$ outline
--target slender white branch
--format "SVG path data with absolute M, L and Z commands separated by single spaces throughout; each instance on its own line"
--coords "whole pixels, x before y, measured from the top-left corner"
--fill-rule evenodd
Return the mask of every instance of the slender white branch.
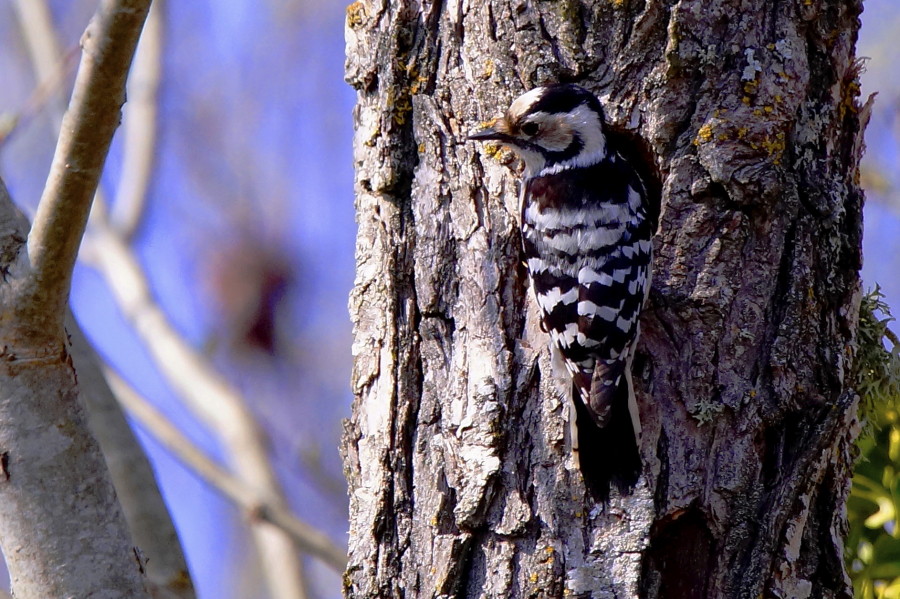
M 157 139 L 158 90 L 162 72 L 163 24 L 163 2 L 155 0 L 151 8 L 138 48 L 127 89 L 129 101 L 125 109 L 123 122 L 124 144 L 122 170 L 111 211 L 110 218 L 115 229 L 126 239 L 130 238 L 138 227 L 143 215 L 154 165 Z
M 299 549 L 319 559 L 341 573 L 346 566 L 346 554 L 324 534 L 302 521 L 282 505 L 268 503 L 240 480 L 215 462 L 181 433 L 172 423 L 120 376 L 108 367 L 104 372 L 110 387 L 126 410 L 178 459 L 245 511 L 250 519 L 262 519 L 274 524 L 289 534 Z
M 50 10 L 45 0 L 13 0 L 12 4 L 16 12 L 19 24 L 19 28 L 23 35 L 36 76 L 39 88 L 47 85 L 59 79 L 61 61 L 64 61 L 62 49 L 52 22 Z M 64 95 L 58 89 L 46 99 L 50 107 L 50 117 L 53 123 L 54 134 L 59 131 L 66 106 Z
M 284 496 L 267 454 L 265 436 L 240 394 L 216 372 L 210 363 L 187 343 L 171 324 L 153 297 L 143 270 L 129 247 L 104 219 L 96 217 L 86 243 L 85 253 L 104 276 L 120 308 L 150 353 L 161 372 L 185 403 L 221 440 L 240 479 L 269 505 L 285 505 Z M 302 563 L 294 548 L 292 540 L 281 528 L 259 519 L 250 524 L 269 587 L 273 595 L 285 599 L 301 599 L 306 596 L 302 578 Z
M 101 446 L 135 543 L 146 562 L 144 567 L 148 580 L 157 590 L 165 589 L 169 596 L 179 599 L 195 599 L 196 595 L 177 533 L 159 489 L 151 464 L 135 436 L 101 369 L 102 360 L 93 349 L 71 313 L 66 324 L 72 343 L 72 358 L 78 375 L 79 391 L 87 410 L 88 424 Z

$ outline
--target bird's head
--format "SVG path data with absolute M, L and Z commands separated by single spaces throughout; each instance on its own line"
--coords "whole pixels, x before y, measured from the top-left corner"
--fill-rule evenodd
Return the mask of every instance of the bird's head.
M 483 141 L 491 140 L 498 141 L 512 150 L 525 161 L 526 175 L 530 177 L 575 167 L 590 166 L 606 158 L 607 148 L 602 107 L 596 96 L 579 86 L 571 84 L 556 84 L 536 88 L 518 97 L 511 105 L 504 115 L 496 119 L 487 126 L 469 135 L 469 139 Z

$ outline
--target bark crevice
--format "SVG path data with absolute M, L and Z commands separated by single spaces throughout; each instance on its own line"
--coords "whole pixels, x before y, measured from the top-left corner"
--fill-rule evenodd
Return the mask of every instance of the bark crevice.
M 351 567 L 346 578 L 347 596 L 466 597 L 735 597 L 850 598 L 844 574 L 825 571 L 840 566 L 840 506 L 846 494 L 856 399 L 847 383 L 858 308 L 862 194 L 856 178 L 865 114 L 854 94 L 859 3 L 722 0 L 691 2 L 530 3 L 481 0 L 462 3 L 404 1 L 348 22 L 347 77 L 359 90 L 356 124 L 358 271 L 350 308 L 354 324 L 354 413 L 343 442 L 351 493 Z M 463 140 L 479 121 L 496 116 L 526 87 L 557 80 L 576 81 L 599 94 L 612 129 L 645 143 L 662 192 L 650 304 L 645 312 L 636 364 L 646 478 L 631 497 L 615 497 L 606 511 L 586 502 L 580 477 L 570 461 L 566 407 L 559 382 L 554 379 L 521 264 L 515 165 L 502 151 L 476 148 Z M 396 538 L 370 535 L 373 504 L 395 521 Z M 701 555 L 689 565 L 679 553 Z

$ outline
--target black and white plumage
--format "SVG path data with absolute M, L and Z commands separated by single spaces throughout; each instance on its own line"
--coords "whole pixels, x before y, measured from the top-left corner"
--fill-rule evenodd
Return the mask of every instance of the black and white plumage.
M 562 84 L 536 88 L 517 98 L 503 117 L 469 137 L 474 140 L 497 140 L 520 156 L 526 164 L 521 193 L 521 224 L 523 249 L 544 328 L 549 334 L 555 362 L 563 364 L 573 383 L 578 461 L 588 489 L 596 500 L 608 501 L 611 482 L 625 493 L 635 486 L 642 469 L 638 443 L 640 427 L 631 378 L 631 364 L 639 332 L 639 317 L 649 291 L 652 234 L 646 186 L 634 165 L 625 158 L 615 139 L 607 134 L 601 103 L 594 95 L 579 86 Z

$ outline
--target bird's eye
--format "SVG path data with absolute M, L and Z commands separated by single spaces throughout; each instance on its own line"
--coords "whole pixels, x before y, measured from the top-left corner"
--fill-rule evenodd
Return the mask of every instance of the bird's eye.
M 534 122 L 526 122 L 521 125 L 521 130 L 523 134 L 530 137 L 536 135 L 539 129 L 539 125 Z

